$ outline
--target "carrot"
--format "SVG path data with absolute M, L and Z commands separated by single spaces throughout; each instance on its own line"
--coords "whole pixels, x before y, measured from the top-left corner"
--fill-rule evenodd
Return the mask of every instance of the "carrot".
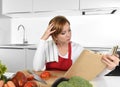
M 4 81 L 2 80 L 0 80 L 0 87 L 3 87 Z
M 7 83 L 6 85 L 5 83 L 3 87 L 8 87 Z
M 12 81 L 8 81 L 7 83 L 8 87 L 16 87 L 14 83 Z

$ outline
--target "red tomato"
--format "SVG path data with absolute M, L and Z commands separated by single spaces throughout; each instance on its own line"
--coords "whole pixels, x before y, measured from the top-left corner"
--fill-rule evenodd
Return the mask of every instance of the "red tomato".
M 27 81 L 24 86 L 25 87 L 38 87 L 36 82 L 32 81 Z
M 50 72 L 46 71 L 43 71 L 40 75 L 41 78 L 44 79 L 49 79 L 51 75 Z

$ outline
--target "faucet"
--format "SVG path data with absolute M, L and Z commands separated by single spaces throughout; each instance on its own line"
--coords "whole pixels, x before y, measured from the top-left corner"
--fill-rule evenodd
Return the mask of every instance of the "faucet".
M 21 23 L 18 27 L 18 31 L 21 27 L 23 30 L 23 44 L 29 43 L 28 42 L 25 37 L 25 28 Z

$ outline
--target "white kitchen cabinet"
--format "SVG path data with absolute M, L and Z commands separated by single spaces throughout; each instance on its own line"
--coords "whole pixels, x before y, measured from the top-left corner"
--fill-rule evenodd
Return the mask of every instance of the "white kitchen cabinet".
M 88 9 L 97 8 L 101 8 L 114 7 L 120 7 L 120 0 L 80 0 L 80 9 Z
M 16 71 L 25 69 L 26 60 L 25 59 L 25 50 L 22 48 L 11 48 L 13 49 L 9 48 L 0 48 L 0 59 L 2 62 L 3 63 L 7 66 L 8 70 L 8 71 L 12 72 L 16 72 Z
M 39 11 L 53 11 L 56 10 L 54 11 L 58 10 L 56 11 L 61 10 L 68 10 L 75 9 L 79 9 L 79 0 L 33 0 L 33 11 L 36 11 L 34 12 Z
M 36 49 L 34 48 L 29 48 L 27 49 L 26 50 L 26 69 L 28 69 L 32 70 L 33 68 L 33 60 Z
M 3 14 L 10 13 L 24 12 L 31 12 L 32 10 L 32 0 L 2 0 L 1 5 L 2 3 L 2 12 Z
M 79 10 L 79 0 L 1 0 L 2 14 L 9 14 L 13 13 L 11 14 L 18 13 L 34 12 L 32 13 L 36 12 L 47 11 L 52 11 L 67 10 Z

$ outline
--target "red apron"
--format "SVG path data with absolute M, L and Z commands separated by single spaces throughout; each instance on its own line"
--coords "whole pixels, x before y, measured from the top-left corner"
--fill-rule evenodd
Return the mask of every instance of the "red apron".
M 49 70 L 61 70 L 65 71 L 69 69 L 72 64 L 71 55 L 71 43 L 69 43 L 68 48 L 68 58 L 66 59 L 67 58 L 63 58 L 59 56 L 58 58 L 58 62 L 54 61 L 55 62 L 50 62 L 46 63 L 46 69 Z

